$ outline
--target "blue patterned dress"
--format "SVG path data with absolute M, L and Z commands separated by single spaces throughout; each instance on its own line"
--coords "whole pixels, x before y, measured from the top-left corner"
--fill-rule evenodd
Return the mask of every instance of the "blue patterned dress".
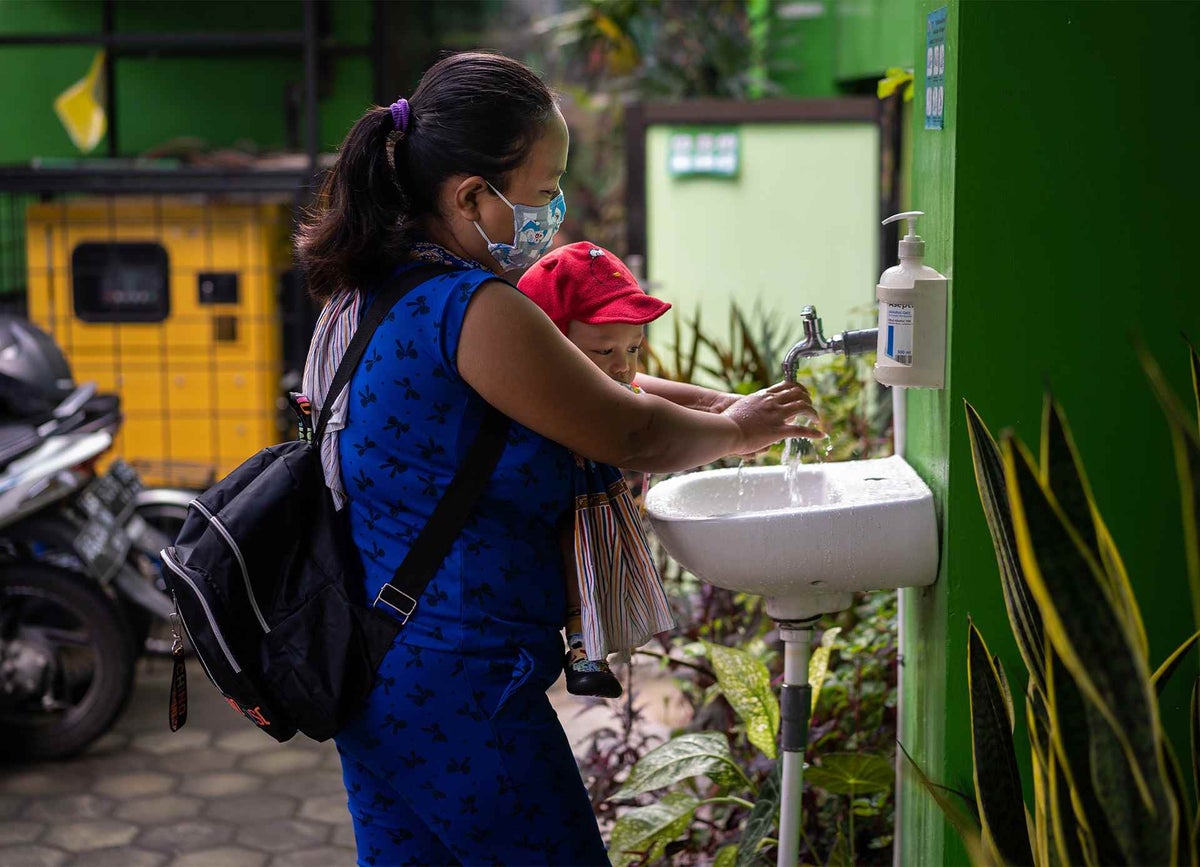
M 572 457 L 566 449 L 513 422 L 502 458 L 471 518 L 381 666 L 378 683 L 363 714 L 337 737 L 361 864 L 559 864 L 608 864 L 592 810 L 568 742 L 545 693 L 562 672 L 561 628 L 566 607 L 560 533 L 573 508 Z M 473 268 L 430 279 L 400 301 L 376 332 L 352 381 L 348 424 L 340 436 L 341 473 L 348 496 L 352 531 L 365 568 L 368 600 L 388 580 L 428 518 L 479 428 L 485 404 L 457 372 L 456 353 L 466 307 L 477 288 L 495 275 Z

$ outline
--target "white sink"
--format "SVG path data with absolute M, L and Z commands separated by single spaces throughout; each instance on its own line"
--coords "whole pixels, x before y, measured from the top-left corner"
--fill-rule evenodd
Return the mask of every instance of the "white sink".
M 928 585 L 936 579 L 938 560 L 937 529 L 931 490 L 901 457 L 786 467 L 780 466 L 704 471 L 680 476 L 654 485 L 645 497 L 649 521 L 669 554 L 694 575 L 716 586 L 766 597 L 768 613 L 777 620 L 802 620 L 850 607 L 853 591 Z

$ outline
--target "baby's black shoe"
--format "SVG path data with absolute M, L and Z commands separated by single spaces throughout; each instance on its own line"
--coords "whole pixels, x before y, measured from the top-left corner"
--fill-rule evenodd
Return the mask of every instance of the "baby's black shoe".
M 581 641 L 571 641 L 570 649 L 564 655 L 564 667 L 567 689 L 570 694 L 581 696 L 595 696 L 607 698 L 618 698 L 623 694 L 623 690 L 619 681 L 604 660 L 588 660 Z

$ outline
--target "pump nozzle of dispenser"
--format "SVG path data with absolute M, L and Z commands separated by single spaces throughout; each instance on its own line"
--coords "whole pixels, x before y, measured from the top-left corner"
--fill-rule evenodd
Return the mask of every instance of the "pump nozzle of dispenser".
M 907 222 L 907 233 L 899 242 L 899 255 L 901 259 L 924 257 L 924 241 L 915 231 L 915 224 L 918 217 L 924 216 L 924 212 L 918 211 L 911 211 L 895 214 L 882 221 L 882 225 L 887 225 L 903 219 Z

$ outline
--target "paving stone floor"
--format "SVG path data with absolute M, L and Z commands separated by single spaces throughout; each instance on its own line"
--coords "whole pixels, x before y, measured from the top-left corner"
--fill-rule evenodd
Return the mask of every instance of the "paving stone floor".
M 195 664 L 189 664 L 189 721 L 178 733 L 169 732 L 166 717 L 169 664 L 163 660 L 142 661 L 134 696 L 115 728 L 81 756 L 66 762 L 0 766 L 0 867 L 328 867 L 354 864 L 354 843 L 337 754 L 331 741 L 321 745 L 298 735 L 285 745 L 277 745 L 228 708 Z M 584 705 L 564 692 L 561 679 L 550 695 L 573 743 L 580 744 L 594 728 L 610 723 L 615 705 Z M 647 709 L 661 721 L 648 724 L 659 733 L 666 734 L 661 708 L 670 701 L 669 686 L 651 681 L 641 694 L 649 699 Z

